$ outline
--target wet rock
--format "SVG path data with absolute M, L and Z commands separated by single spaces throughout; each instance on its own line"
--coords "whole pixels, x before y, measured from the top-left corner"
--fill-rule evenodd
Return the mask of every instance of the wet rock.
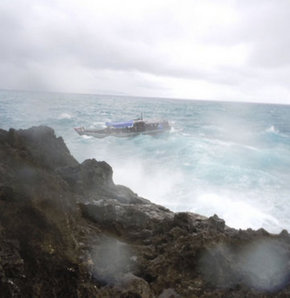
M 0 200 L 8 201 L 12 201 L 13 200 L 15 196 L 14 193 L 13 188 L 4 185 L 0 186 Z
M 225 228 L 225 222 L 222 218 L 221 220 L 215 213 L 215 215 L 209 218 L 208 220 L 209 228 L 219 232 L 223 232 Z
M 72 166 L 77 164 L 77 162 L 71 155 L 62 138 L 60 137 L 56 137 L 54 132 L 51 128 L 44 126 L 37 127 L 33 127 L 29 129 L 25 130 L 18 130 L 10 129 L 7 135 L 6 140 L 11 147 L 17 149 L 19 153 L 28 154 L 23 156 L 27 158 L 29 157 L 33 162 L 50 169 L 55 169 L 59 167 L 71 165 Z
M 61 137 L 57 137 L 51 128 L 42 126 L 23 130 L 0 130 L 0 283 L 1 297 L 169 297 L 290 297 L 290 238 L 287 231 L 283 231 L 278 235 L 273 235 L 264 230 L 237 230 L 227 227 L 224 221 L 214 214 L 210 219 L 190 212 L 174 213 L 139 196 L 125 186 L 115 185 L 112 179 L 112 169 L 107 163 L 94 160 L 87 160 L 80 164 L 71 156 Z
M 103 162 L 99 162 L 94 159 L 86 160 L 81 164 L 71 167 L 62 167 L 57 169 L 57 173 L 67 182 L 73 191 L 82 194 L 87 194 L 108 188 L 113 187 L 112 173 L 112 169 L 107 163 Z
M 168 218 L 173 218 L 173 213 L 169 211 L 165 211 L 158 206 L 159 205 L 144 203 L 122 204 L 117 198 L 112 200 L 104 200 L 98 201 L 93 204 L 80 204 L 81 209 L 84 217 L 88 218 L 108 229 L 112 229 L 119 233 L 127 232 L 129 231 L 126 229 L 137 230 L 139 231 L 147 228 L 151 228 L 155 225 L 161 225 L 164 220 Z
M 148 283 L 143 279 L 135 276 L 132 274 L 127 274 L 122 277 L 122 278 L 117 286 L 118 287 L 120 288 L 122 292 L 121 297 L 136 297 L 149 298 L 153 297 L 153 294 Z
M 157 297 L 159 298 L 176 298 L 180 297 L 180 295 L 176 293 L 174 289 L 168 288 L 170 289 L 164 289 L 162 293 Z

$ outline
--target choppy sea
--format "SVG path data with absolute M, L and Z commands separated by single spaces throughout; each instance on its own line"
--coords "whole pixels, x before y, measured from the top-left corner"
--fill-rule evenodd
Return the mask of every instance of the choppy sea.
M 174 211 L 190 211 L 209 216 L 216 214 L 225 220 L 227 225 L 237 228 L 264 228 L 271 232 L 279 232 L 283 229 L 290 230 L 290 106 L 280 105 L 179 100 L 152 98 L 139 98 L 122 96 L 66 94 L 11 91 L 1 90 L 0 95 L 0 128 L 7 129 L 12 127 L 17 129 L 40 125 L 47 125 L 53 128 L 58 136 L 62 136 L 73 156 L 80 162 L 89 158 L 107 161 L 113 168 L 113 178 L 116 184 L 122 184 L 129 187 L 140 196 L 147 198 L 156 203 L 161 204 Z M 77 135 L 73 128 L 80 126 L 93 128 L 102 127 L 106 121 L 131 120 L 141 115 L 148 119 L 168 119 L 172 127 L 171 131 L 158 137 L 140 135 L 132 138 L 123 138 L 109 137 L 102 139 Z

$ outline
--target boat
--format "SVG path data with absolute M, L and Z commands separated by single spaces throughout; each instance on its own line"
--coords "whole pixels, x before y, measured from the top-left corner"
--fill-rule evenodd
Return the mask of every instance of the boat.
M 158 135 L 166 131 L 169 131 L 171 128 L 167 120 L 143 120 L 142 114 L 140 118 L 123 122 L 105 122 L 105 128 L 101 129 L 87 129 L 83 127 L 77 127 L 73 129 L 80 135 L 92 136 L 98 138 L 103 138 L 108 136 L 123 137 L 131 137 L 136 136 L 141 134 L 144 135 Z

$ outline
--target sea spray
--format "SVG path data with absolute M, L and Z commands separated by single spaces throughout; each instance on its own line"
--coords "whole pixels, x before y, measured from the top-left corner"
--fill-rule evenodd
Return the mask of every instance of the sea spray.
M 89 259 L 91 260 L 91 268 L 92 274 L 97 281 L 98 282 L 104 285 L 108 284 L 110 285 L 115 284 L 119 282 L 123 279 L 124 275 L 130 273 L 133 269 L 135 263 L 134 260 L 134 256 L 131 251 L 129 245 L 114 238 L 110 237 L 101 237 L 98 241 L 98 243 L 92 246 Z
M 238 247 L 220 243 L 211 246 L 206 249 L 199 261 L 199 268 L 206 280 L 212 285 L 224 288 L 234 287 L 242 283 L 250 287 L 261 291 L 274 292 L 282 288 L 288 281 L 289 276 L 288 259 L 288 253 L 284 245 L 276 239 L 269 239 L 254 240 L 244 245 L 242 244 Z
M 55 130 L 57 135 L 63 137 L 71 152 L 80 162 L 89 158 L 106 161 L 113 167 L 115 184 L 124 184 L 140 195 L 168 207 L 174 211 L 192 211 L 208 215 L 217 214 L 225 219 L 227 224 L 239 228 L 251 227 L 257 229 L 262 227 L 272 232 L 279 232 L 284 228 L 290 230 L 289 205 L 290 189 L 289 181 L 290 169 L 290 106 L 173 100 L 167 99 L 88 95 L 0 91 L 0 107 L 1 111 L 0 124 L 1 128 L 26 128 L 42 124 L 50 126 Z M 144 118 L 154 119 L 159 118 L 168 119 L 174 127 L 166 136 L 155 138 L 148 136 L 139 136 L 135 138 L 123 139 L 109 137 L 104 139 L 86 138 L 78 136 L 72 128 L 81 126 L 90 127 L 101 127 L 107 121 L 135 119 L 140 113 L 144 112 Z

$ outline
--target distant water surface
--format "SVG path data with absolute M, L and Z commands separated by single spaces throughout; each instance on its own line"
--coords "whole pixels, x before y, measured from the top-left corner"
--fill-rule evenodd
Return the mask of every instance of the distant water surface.
M 57 135 L 63 137 L 70 151 L 81 162 L 88 157 L 106 161 L 113 167 L 115 183 L 128 186 L 139 195 L 165 206 L 174 211 L 190 211 L 209 216 L 216 214 L 226 220 L 227 225 L 237 228 L 264 228 L 272 232 L 279 232 L 284 228 L 290 230 L 290 106 L 276 105 L 175 100 L 168 99 L 66 94 L 6 91 L 0 91 L 0 127 L 4 129 L 15 128 L 26 128 L 39 125 L 47 125 L 55 129 Z M 142 112 L 147 119 L 163 118 L 169 120 L 172 126 L 171 131 L 159 137 L 141 136 L 126 139 L 111 137 L 100 139 L 78 136 L 72 128 L 79 126 L 93 127 L 102 127 L 106 121 L 116 120 L 126 120 L 136 118 Z

